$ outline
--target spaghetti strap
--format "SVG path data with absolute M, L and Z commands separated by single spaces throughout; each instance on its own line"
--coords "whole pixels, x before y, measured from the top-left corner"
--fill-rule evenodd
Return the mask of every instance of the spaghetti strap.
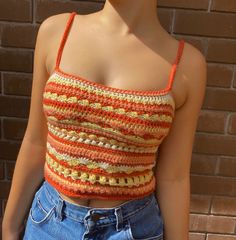
M 179 40 L 179 45 L 177 55 L 175 61 L 174 65 L 175 63 L 177 66 L 180 61 L 180 57 L 181 58 L 184 46 L 184 40 L 182 39 Z
M 185 41 L 182 39 L 179 40 L 179 41 L 177 54 L 174 62 L 172 65 L 171 71 L 170 73 L 169 80 L 168 89 L 171 89 L 172 87 L 173 82 L 177 68 L 177 67 L 179 63 L 183 52 Z
M 67 21 L 64 33 L 63 34 L 59 47 L 57 54 L 56 63 L 56 69 L 58 69 L 60 64 L 62 54 L 65 43 L 67 39 L 67 37 L 69 33 L 69 31 L 71 27 L 74 17 L 77 13 L 75 12 L 71 12 L 68 20 Z

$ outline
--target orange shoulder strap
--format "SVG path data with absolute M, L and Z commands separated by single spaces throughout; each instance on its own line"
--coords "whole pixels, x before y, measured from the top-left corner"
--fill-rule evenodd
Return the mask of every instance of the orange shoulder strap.
M 64 33 L 63 34 L 59 47 L 57 54 L 56 63 L 56 68 L 59 68 L 59 66 L 61 59 L 62 54 L 65 43 L 67 39 L 67 37 L 69 33 L 69 31 L 71 27 L 74 17 L 77 13 L 75 12 L 71 12 L 68 20 L 67 21 Z
M 177 54 L 174 62 L 172 65 L 171 72 L 170 71 L 169 81 L 168 88 L 171 88 L 173 83 L 174 78 L 177 68 L 177 67 L 179 63 L 183 52 L 185 41 L 182 39 L 180 39 L 179 42 Z

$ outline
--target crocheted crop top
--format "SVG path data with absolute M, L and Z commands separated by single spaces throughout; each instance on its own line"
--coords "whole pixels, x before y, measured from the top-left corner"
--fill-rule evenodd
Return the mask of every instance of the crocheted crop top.
M 71 12 L 60 45 L 54 70 L 46 82 L 43 94 L 43 108 L 47 121 L 48 129 L 44 170 L 44 176 L 47 181 L 58 190 L 69 196 L 84 198 L 115 199 L 133 199 L 143 197 L 155 191 L 156 181 L 153 168 L 156 164 L 157 151 L 159 146 L 168 133 L 174 117 L 175 103 L 171 91 L 172 84 L 178 63 L 182 54 L 184 43 L 183 39 L 179 40 L 179 45 L 175 61 L 172 66 L 167 85 L 165 89 L 147 91 L 122 89 L 104 85 L 79 76 L 72 75 L 63 71 L 59 66 L 63 48 L 76 12 Z

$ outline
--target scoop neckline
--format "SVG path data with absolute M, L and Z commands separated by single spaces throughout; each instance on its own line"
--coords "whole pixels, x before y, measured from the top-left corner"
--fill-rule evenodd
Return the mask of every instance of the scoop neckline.
M 155 95 L 159 96 L 160 95 L 164 95 L 169 94 L 173 99 L 174 101 L 174 98 L 171 91 L 171 86 L 170 88 L 169 83 L 164 89 L 156 90 L 132 90 L 119 88 L 105 85 L 104 84 L 93 81 L 79 75 L 72 74 L 67 72 L 63 70 L 58 66 L 56 66 L 53 71 L 51 75 L 53 75 L 53 73 L 58 73 L 63 75 L 64 76 L 69 77 L 75 79 L 92 86 L 102 89 L 115 92 L 127 94 L 139 95 L 143 96 L 147 95 L 150 96 Z

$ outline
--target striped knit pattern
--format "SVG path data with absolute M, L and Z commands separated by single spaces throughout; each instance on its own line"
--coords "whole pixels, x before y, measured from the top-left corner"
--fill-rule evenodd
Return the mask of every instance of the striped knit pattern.
M 46 83 L 43 94 L 43 109 L 47 120 L 48 130 L 44 171 L 45 179 L 59 191 L 69 196 L 84 198 L 116 199 L 133 199 L 143 197 L 153 192 L 156 186 L 156 181 L 153 169 L 156 164 L 158 149 L 163 140 L 167 136 L 172 124 L 175 112 L 175 103 L 171 91 L 172 83 L 182 51 L 184 41 L 180 41 L 177 56 L 170 73 L 167 87 L 163 90 L 149 91 L 121 89 L 104 85 L 87 79 L 64 72 L 59 66 L 64 45 L 72 22 L 76 13 L 72 12 L 70 16 L 60 46 L 57 57 L 56 67 Z
M 164 92 L 152 91 L 137 91 L 123 90 L 109 87 L 77 77 L 76 78 L 57 69 L 49 78 L 45 87 L 43 97 L 43 104 L 48 126 L 47 149 L 45 167 L 45 178 L 62 192 L 71 196 L 95 198 L 124 199 L 139 198 L 152 192 L 155 188 L 155 177 L 152 170 L 155 164 L 158 147 L 168 133 L 174 116 L 174 100 L 169 91 Z

